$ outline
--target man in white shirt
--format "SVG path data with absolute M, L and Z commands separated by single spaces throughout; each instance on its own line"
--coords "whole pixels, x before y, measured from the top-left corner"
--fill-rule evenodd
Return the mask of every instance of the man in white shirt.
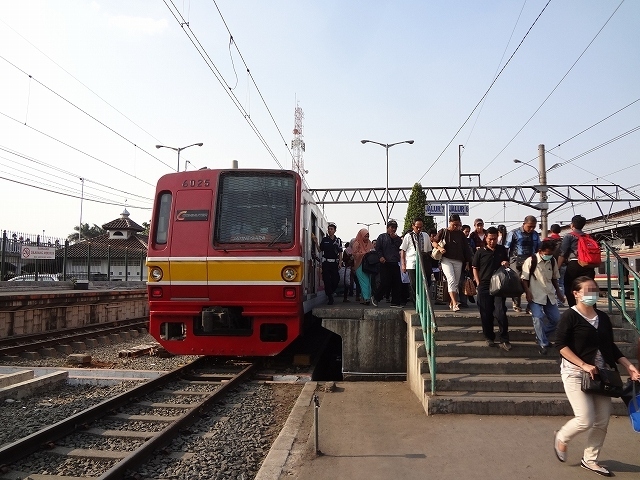
M 416 265 L 417 259 L 416 252 L 430 253 L 432 249 L 431 241 L 429 237 L 423 230 L 423 222 L 421 218 L 414 218 L 412 225 L 412 231 L 408 232 L 404 237 L 400 247 L 401 265 L 401 271 L 408 273 L 411 287 L 411 299 L 415 306 L 416 298 Z M 423 259 L 423 265 L 425 270 L 424 274 L 430 287 L 431 283 L 431 264 L 429 255 L 422 255 Z
M 554 241 L 546 240 L 541 243 L 539 251 L 534 255 L 526 259 L 522 266 L 522 276 L 526 297 L 529 302 L 535 331 L 540 353 L 546 356 L 550 343 L 547 337 L 555 332 L 560 316 L 557 304 L 559 299 L 563 303 L 564 297 L 558 283 L 559 275 L 558 265 L 553 255 L 556 246 Z M 544 321 L 545 315 L 547 319 L 546 325 Z

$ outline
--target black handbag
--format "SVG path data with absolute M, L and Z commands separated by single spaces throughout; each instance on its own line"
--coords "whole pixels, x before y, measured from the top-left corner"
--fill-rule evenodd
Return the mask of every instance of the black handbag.
M 616 370 L 598 369 L 598 373 L 594 375 L 593 380 L 588 372 L 582 371 L 582 375 L 581 390 L 586 393 L 594 394 L 612 397 L 621 397 L 624 389 L 622 380 L 620 375 Z
M 521 296 L 524 291 L 520 277 L 516 270 L 515 270 L 501 266 L 493 274 L 490 281 L 490 296 L 513 297 Z
M 371 251 L 364 255 L 362 262 L 362 269 L 364 273 L 369 274 L 376 274 L 379 272 L 380 264 L 380 258 L 377 252 Z

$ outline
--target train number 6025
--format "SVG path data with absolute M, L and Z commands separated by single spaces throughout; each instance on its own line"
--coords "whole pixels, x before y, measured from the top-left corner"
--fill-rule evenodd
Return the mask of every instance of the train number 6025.
M 202 179 L 198 180 L 193 179 L 191 180 L 186 180 L 182 183 L 182 187 L 186 188 L 189 187 L 209 187 L 210 185 L 210 181 L 209 179 L 203 180 Z

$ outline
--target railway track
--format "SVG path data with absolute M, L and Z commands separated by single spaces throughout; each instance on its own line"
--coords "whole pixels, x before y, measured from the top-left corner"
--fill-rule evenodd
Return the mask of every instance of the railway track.
M 62 421 L 0 448 L 0 478 L 24 478 L 29 475 L 36 475 L 38 479 L 55 478 L 60 475 L 85 479 L 123 479 L 179 435 L 228 393 L 247 380 L 256 365 L 247 363 L 223 364 L 212 364 L 211 359 L 204 357 L 72 416 Z M 64 458 L 83 459 L 79 462 L 90 463 L 90 468 L 79 468 L 75 472 L 73 466 L 55 467 L 64 463 Z M 51 458 L 47 460 L 29 461 L 30 457 L 44 455 Z M 36 465 L 33 472 L 23 470 L 27 465 Z
M 14 336 L 0 339 L 0 356 L 7 355 L 15 355 L 25 351 L 32 351 L 61 344 L 79 341 L 89 338 L 93 338 L 132 329 L 146 328 L 148 325 L 148 317 L 112 322 L 70 329 L 64 329 L 42 333 Z

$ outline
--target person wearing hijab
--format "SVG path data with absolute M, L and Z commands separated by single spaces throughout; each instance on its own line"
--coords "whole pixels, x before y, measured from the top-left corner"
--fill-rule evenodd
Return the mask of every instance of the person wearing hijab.
M 369 305 L 372 294 L 371 289 L 371 282 L 370 275 L 364 272 L 362 268 L 362 262 L 365 254 L 375 249 L 374 244 L 370 241 L 368 229 L 364 228 L 358 231 L 358 233 L 352 245 L 352 251 L 354 259 L 354 267 L 356 274 L 356 276 L 360 285 L 361 292 L 362 304 Z

